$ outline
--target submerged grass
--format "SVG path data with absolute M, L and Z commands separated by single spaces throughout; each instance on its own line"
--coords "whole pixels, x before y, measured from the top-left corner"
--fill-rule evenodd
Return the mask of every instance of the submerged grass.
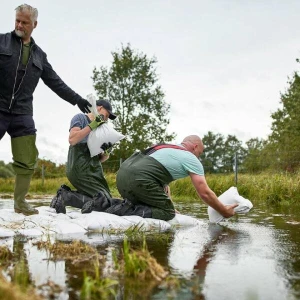
M 80 241 L 75 240 L 70 243 L 57 242 L 53 243 L 49 240 L 45 241 L 39 241 L 33 244 L 40 250 L 43 249 L 49 252 L 51 260 L 58 260 L 62 259 L 67 260 L 72 260 L 75 262 L 79 262 L 87 260 L 91 260 L 93 258 L 98 256 L 97 250 L 95 248 L 88 245 Z
M 7 264 L 8 261 L 13 259 L 13 254 L 7 246 L 0 246 L 0 262 L 1 266 L 3 264 Z
M 125 276 L 143 280 L 153 280 L 160 281 L 168 275 L 168 273 L 161 265 L 157 263 L 156 259 L 152 256 L 148 250 L 146 242 L 144 236 L 143 245 L 141 249 L 137 250 L 130 249 L 130 244 L 126 237 L 124 240 L 121 262 L 117 257 L 116 253 L 113 254 L 114 262 L 117 269 Z
M 87 300 L 94 299 L 106 299 L 110 297 L 108 296 L 116 296 L 115 287 L 119 283 L 118 281 L 107 277 L 103 279 L 100 275 L 100 267 L 99 260 L 95 260 L 94 265 L 94 276 L 88 275 L 84 271 L 83 283 L 82 290 L 81 288 L 80 298 L 83 299 Z
M 35 287 L 32 285 L 28 270 L 28 266 L 27 262 L 23 256 L 17 257 L 17 254 L 11 252 L 9 248 L 5 245 L 0 247 L 0 259 L 1 265 L 3 269 L 0 268 L 0 299 L 12 299 L 10 300 L 18 299 L 22 299 L 26 300 L 28 299 L 37 300 L 42 299 L 36 292 Z M 11 268 L 6 271 L 7 277 L 3 276 L 5 269 L 11 264 Z M 10 277 L 10 281 L 7 279 Z
M 96 247 L 91 246 L 80 241 L 66 242 L 55 242 L 51 241 L 50 236 L 47 240 L 36 241 L 31 244 L 35 246 L 40 250 L 48 252 L 48 258 L 54 261 L 61 260 L 69 261 L 72 265 L 79 263 L 76 267 L 81 271 L 77 274 L 80 279 L 78 283 L 80 299 L 117 299 L 119 294 L 124 295 L 124 299 L 145 299 L 153 293 L 153 289 L 158 287 L 172 291 L 177 290 L 179 284 L 175 277 L 169 277 L 168 271 L 163 268 L 156 260 L 149 251 L 146 242 L 146 237 L 145 233 L 139 233 L 139 239 L 134 247 L 131 246 L 126 235 L 121 249 L 113 247 L 109 253 L 105 251 L 106 254 L 100 255 Z M 7 278 L 11 278 L 11 282 L 0 276 L 0 299 L 42 299 L 39 294 L 49 299 L 54 299 L 64 289 L 50 281 L 46 284 L 39 286 L 34 286 L 31 277 L 26 256 L 19 252 L 11 252 L 7 246 L 0 247 L 0 248 L 0 259 L 10 261 L 13 266 L 11 270 L 8 263 L 3 270 L 3 274 L 7 273 Z M 130 238 L 136 239 L 138 236 L 129 234 Z M 152 234 L 150 237 L 154 238 L 160 235 Z M 167 233 L 166 238 L 171 237 Z
M 19 299 L 26 300 L 39 300 L 44 299 L 38 295 L 35 291 L 33 287 L 31 286 L 27 289 L 25 291 L 17 284 L 8 281 L 0 272 L 0 299 L 19 300 Z

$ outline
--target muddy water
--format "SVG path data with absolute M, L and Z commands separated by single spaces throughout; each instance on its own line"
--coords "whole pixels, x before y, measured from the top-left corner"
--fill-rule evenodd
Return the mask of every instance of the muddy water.
M 147 239 L 148 248 L 159 263 L 169 270 L 171 275 L 179 281 L 176 287 L 169 288 L 162 284 L 151 288 L 146 284 L 137 291 L 129 292 L 131 286 L 120 286 L 117 290 L 116 299 L 276 299 L 300 299 L 300 207 L 295 205 L 287 207 L 276 207 L 258 203 L 254 203 L 254 209 L 246 215 L 234 217 L 222 225 L 214 225 L 208 223 L 205 206 L 198 203 L 178 203 L 177 207 L 180 212 L 194 216 L 203 221 L 200 226 L 189 228 L 176 229 L 170 233 L 163 233 L 160 237 L 149 235 Z M 40 251 L 32 244 L 34 240 L 25 238 L 16 237 L 1 240 L 1 244 L 6 243 L 15 252 L 27 259 L 28 271 L 34 284 L 38 286 L 50 280 L 63 288 L 54 295 L 54 299 L 79 299 L 79 293 L 83 279 L 82 270 L 94 267 L 88 263 L 76 265 L 66 261 L 51 262 L 47 259 L 48 255 L 45 251 Z M 100 253 L 109 256 L 112 248 L 122 248 L 123 236 L 91 234 L 90 235 L 69 237 L 61 236 L 56 238 L 62 240 L 81 239 L 97 247 Z M 0 201 L 0 207 L 6 207 L 11 204 L 7 201 Z M 132 240 L 133 246 L 141 241 Z

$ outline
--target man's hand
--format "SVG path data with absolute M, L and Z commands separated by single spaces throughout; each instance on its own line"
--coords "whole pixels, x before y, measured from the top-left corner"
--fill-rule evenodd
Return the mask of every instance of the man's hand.
M 88 126 L 92 129 L 90 130 L 94 130 L 98 127 L 104 123 L 106 123 L 105 119 L 103 115 L 98 115 Z
M 103 154 L 107 156 L 110 155 L 110 154 L 112 150 L 113 144 L 109 142 L 110 143 L 103 143 L 100 148 L 104 151 Z
M 222 217 L 228 218 L 232 217 L 235 213 L 234 208 L 238 206 L 240 204 L 236 203 L 235 204 L 227 205 L 225 205 L 225 211 L 222 215 L 224 216 Z
M 77 105 L 83 113 L 90 113 L 91 111 L 89 107 L 92 107 L 92 105 L 86 100 L 82 98 L 79 101 L 78 99 Z

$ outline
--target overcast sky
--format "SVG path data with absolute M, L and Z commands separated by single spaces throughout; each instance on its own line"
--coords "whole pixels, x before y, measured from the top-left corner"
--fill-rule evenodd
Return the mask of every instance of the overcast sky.
M 160 77 L 159 81 L 166 95 L 165 99 L 171 106 L 169 133 L 173 131 L 178 135 L 174 142 L 180 142 L 186 135 L 197 134 L 202 137 L 209 131 L 226 135 L 232 134 L 244 142 L 252 138 L 266 138 L 269 134 L 272 121 L 270 115 L 280 107 L 280 92 L 284 92 L 287 87 L 287 78 L 300 69 L 295 59 L 300 57 L 300 0 L 294 0 L 214 0 L 208 1 L 196 0 L 190 1 L 168 0 L 133 0 L 85 1 L 54 0 L 50 1 L 27 1 L 39 11 L 38 26 L 33 32 L 33 37 L 38 45 L 47 53 L 49 61 L 60 77 L 73 89 L 83 97 L 94 92 L 91 79 L 93 67 L 110 66 L 112 61 L 111 52 L 120 49 L 121 45 L 129 43 L 134 48 L 150 57 L 154 56 L 158 59 L 157 70 Z M 37 144 L 41 158 L 49 159 L 57 163 L 65 163 L 67 158 L 69 124 L 73 115 L 80 112 L 77 106 L 73 106 L 61 99 L 40 81 L 34 95 L 34 118 L 37 130 Z M 11 0 L 1 2 L 0 32 L 4 33 L 14 30 L 15 8 L 22 2 Z M 7 163 L 12 161 L 10 138 L 7 133 L 0 142 L 0 159 Z

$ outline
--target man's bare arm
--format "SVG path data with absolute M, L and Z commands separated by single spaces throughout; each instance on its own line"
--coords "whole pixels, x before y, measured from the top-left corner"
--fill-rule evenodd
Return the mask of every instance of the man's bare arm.
M 69 137 L 69 144 L 73 146 L 75 145 L 82 140 L 91 132 L 91 128 L 88 126 L 86 126 L 86 127 L 82 129 L 78 127 L 74 127 L 70 130 Z
M 226 218 L 232 217 L 235 213 L 234 208 L 238 206 L 238 204 L 226 205 L 226 206 L 222 203 L 219 200 L 213 191 L 208 186 L 206 181 L 205 176 L 201 176 L 190 172 L 190 176 L 193 184 L 200 198 L 207 204 L 213 208 Z

